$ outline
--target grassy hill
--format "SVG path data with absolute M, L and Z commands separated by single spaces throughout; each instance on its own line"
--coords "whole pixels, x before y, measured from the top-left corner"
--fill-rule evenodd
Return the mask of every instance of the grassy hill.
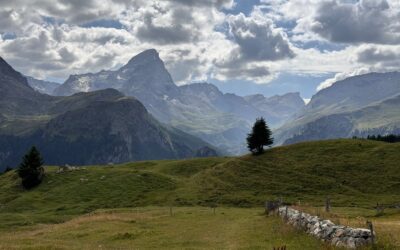
M 39 223 L 50 223 L 64 221 L 73 217 L 99 209 L 147 206 L 209 206 L 216 203 L 220 206 L 244 206 L 249 207 L 262 206 L 265 200 L 280 197 L 289 202 L 300 201 L 314 205 L 322 204 L 326 196 L 330 196 L 334 206 L 358 206 L 371 207 L 378 202 L 390 204 L 400 201 L 400 144 L 391 144 L 362 140 L 334 140 L 304 143 L 271 149 L 261 156 L 252 156 L 196 159 L 173 161 L 149 161 L 110 166 L 88 166 L 78 171 L 56 173 L 58 167 L 46 167 L 46 177 L 40 186 L 31 191 L 23 191 L 15 171 L 0 175 L 0 228 Z

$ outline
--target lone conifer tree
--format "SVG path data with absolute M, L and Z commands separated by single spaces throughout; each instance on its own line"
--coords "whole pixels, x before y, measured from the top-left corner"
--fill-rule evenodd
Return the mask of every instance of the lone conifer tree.
M 273 144 L 273 138 L 271 137 L 272 133 L 265 121 L 263 117 L 257 119 L 254 125 L 250 134 L 248 134 L 247 139 L 248 149 L 254 154 L 260 154 L 264 151 L 264 146 L 268 146 Z
M 23 158 L 23 160 L 19 167 L 17 171 L 19 176 L 22 180 L 22 184 L 26 189 L 30 189 L 40 184 L 42 180 L 44 172 L 44 170 L 42 166 L 43 164 L 43 160 L 38 150 L 33 146 L 29 151 Z

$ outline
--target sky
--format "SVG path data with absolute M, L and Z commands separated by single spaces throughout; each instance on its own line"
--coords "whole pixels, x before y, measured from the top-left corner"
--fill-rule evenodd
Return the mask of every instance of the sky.
M 154 48 L 158 50 L 173 78 L 178 85 L 207 81 L 216 84 L 221 90 L 242 95 L 261 93 L 267 96 L 289 92 L 300 92 L 303 98 L 308 99 L 318 91 L 346 77 L 372 72 L 398 71 L 400 67 L 400 0 L 163 0 L 0 0 L 0 55 L 20 72 L 37 78 L 62 82 L 70 75 L 119 68 L 135 55 L 146 49 Z

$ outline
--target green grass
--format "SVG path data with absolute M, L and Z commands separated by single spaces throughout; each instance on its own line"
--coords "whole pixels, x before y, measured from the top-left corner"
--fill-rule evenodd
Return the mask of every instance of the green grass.
M 228 208 L 217 208 L 215 213 L 210 209 L 199 207 L 188 207 L 174 208 L 172 217 L 168 208 L 156 207 L 146 207 L 135 209 L 104 210 L 79 217 L 65 223 L 53 225 L 39 225 L 21 228 L 12 232 L 1 232 L 0 237 L 0 249 L 271 249 L 275 247 L 286 245 L 289 249 L 325 249 L 321 242 L 282 223 L 281 219 L 277 217 L 265 217 L 260 209 Z
M 138 248 L 155 248 L 162 245 L 171 248 L 234 248 L 263 249 L 285 243 L 291 249 L 317 249 L 321 246 L 312 238 L 282 225 L 278 218 L 265 218 L 260 215 L 265 200 L 282 197 L 285 202 L 307 204 L 312 207 L 321 206 L 328 195 L 334 207 L 346 207 L 338 218 L 349 218 L 349 224 L 354 225 L 352 218 L 362 218 L 364 224 L 365 219 L 375 219 L 382 236 L 381 246 L 391 250 L 400 245 L 400 240 L 388 228 L 400 233 L 398 211 L 384 217 L 372 218 L 372 208 L 376 203 L 391 204 L 400 202 L 400 145 L 364 140 L 332 140 L 304 143 L 271 149 L 259 156 L 226 157 L 197 159 L 136 162 L 112 166 L 87 166 L 78 171 L 56 173 L 57 167 L 46 167 L 46 175 L 41 185 L 30 191 L 23 190 L 15 170 L 0 176 L 0 248 L 28 248 L 38 238 L 32 249 L 53 248 L 57 246 L 69 245 L 72 249 L 85 248 L 90 249 L 100 245 L 106 248 L 134 246 Z M 218 204 L 216 216 L 211 215 L 209 207 Z M 177 214 L 168 217 L 170 205 Z
M 173 161 L 153 161 L 130 163 L 113 166 L 89 166 L 82 170 L 58 174 L 55 167 L 46 167 L 46 177 L 40 186 L 30 191 L 22 190 L 19 179 L 14 171 L 0 176 L 0 229 L 19 225 L 34 224 L 39 222 L 50 223 L 64 221 L 75 216 L 103 208 L 113 208 L 147 206 L 209 206 L 213 204 L 238 207 L 262 207 L 265 200 L 281 197 L 286 201 L 294 203 L 299 200 L 314 205 L 321 205 L 327 196 L 331 197 L 333 206 L 349 207 L 354 206 L 370 208 L 377 203 L 390 204 L 400 201 L 400 144 L 391 144 L 362 140 L 334 140 L 330 141 L 304 143 L 272 149 L 260 156 L 227 157 Z

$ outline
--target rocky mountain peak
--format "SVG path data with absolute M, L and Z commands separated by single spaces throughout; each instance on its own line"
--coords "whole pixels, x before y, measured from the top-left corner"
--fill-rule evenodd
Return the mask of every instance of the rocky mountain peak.
M 147 90 L 162 92 L 168 91 L 169 88 L 174 89 L 177 87 L 174 82 L 171 76 L 167 70 L 163 62 L 159 56 L 159 53 L 155 49 L 151 49 L 143 52 L 135 56 L 124 66 L 116 72 L 117 78 L 127 80 L 128 85 L 127 83 L 124 87 L 125 91 L 129 92 L 134 90 L 146 88 L 153 88 Z
M 157 62 L 158 63 L 162 63 L 162 60 L 160 59 L 158 51 L 154 49 L 150 49 L 142 52 L 131 58 L 127 64 L 126 63 L 125 67 L 134 66 L 138 64 L 148 64 Z

